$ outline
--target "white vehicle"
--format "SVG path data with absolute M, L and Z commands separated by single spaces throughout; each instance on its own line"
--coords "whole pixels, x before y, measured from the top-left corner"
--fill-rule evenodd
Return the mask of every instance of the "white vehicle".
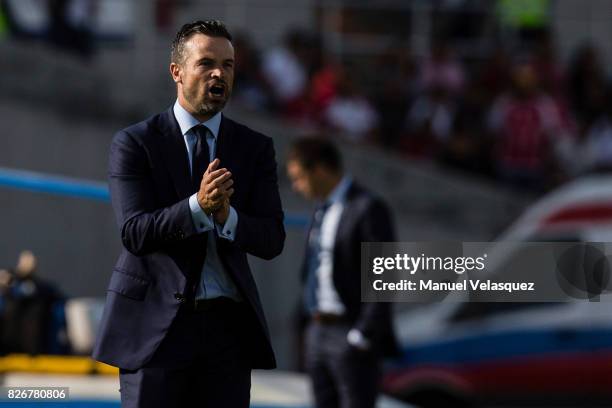
M 457 298 L 455 302 L 449 301 L 416 307 L 397 316 L 396 325 L 403 350 L 403 356 L 387 368 L 383 384 L 384 390 L 391 395 L 424 407 L 464 407 L 485 403 L 540 406 L 550 406 L 575 401 L 575 406 L 585 407 L 603 402 L 609 406 L 612 402 L 612 301 L 608 298 L 601 302 L 575 301 L 551 303 L 466 303 Z M 567 184 L 534 204 L 497 241 L 561 241 L 612 242 L 612 176 L 599 175 L 586 177 Z

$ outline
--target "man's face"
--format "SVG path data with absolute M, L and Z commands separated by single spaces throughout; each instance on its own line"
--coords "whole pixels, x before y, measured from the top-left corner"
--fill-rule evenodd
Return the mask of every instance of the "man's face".
M 515 85 L 520 94 L 527 95 L 532 94 L 537 88 L 538 83 L 538 79 L 537 74 L 534 68 L 530 65 L 525 64 L 519 66 L 514 69 L 512 74 Z
M 202 34 L 194 34 L 185 42 L 183 60 L 180 64 L 171 63 L 170 69 L 174 80 L 178 86 L 179 100 L 188 111 L 201 119 L 210 117 L 222 110 L 231 95 L 234 76 L 234 49 L 230 41 L 222 37 L 212 37 Z
M 30 251 L 26 250 L 21 252 L 18 261 L 15 271 L 16 275 L 21 278 L 27 278 L 31 276 L 36 268 L 37 261 L 35 255 Z
M 11 274 L 8 270 L 4 269 L 0 269 L 0 290 L 6 289 L 10 284 L 12 278 Z
M 318 175 L 319 171 L 317 167 L 309 170 L 304 168 L 298 161 L 290 160 L 287 164 L 287 173 L 292 185 L 293 190 L 297 192 L 307 199 L 316 199 L 321 198 L 321 193 L 319 187 L 320 185 Z

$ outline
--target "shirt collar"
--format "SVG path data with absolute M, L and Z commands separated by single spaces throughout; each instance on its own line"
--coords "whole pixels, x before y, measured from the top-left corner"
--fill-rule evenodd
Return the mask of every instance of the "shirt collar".
M 349 175 L 344 175 L 340 181 L 328 196 L 325 202 L 331 205 L 337 203 L 344 201 L 346 195 L 350 186 L 353 178 Z
M 198 121 L 195 117 L 185 110 L 180 104 L 177 99 L 173 107 L 173 111 L 182 133 L 184 137 L 192 128 L 201 124 L 207 127 L 212 133 L 216 140 L 218 137 L 222 116 L 221 112 L 219 112 L 206 121 L 202 122 Z

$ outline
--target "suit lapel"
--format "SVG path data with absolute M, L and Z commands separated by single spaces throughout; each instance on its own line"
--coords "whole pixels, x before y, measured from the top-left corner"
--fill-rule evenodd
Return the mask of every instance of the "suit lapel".
M 339 264 L 342 259 L 346 259 L 347 254 L 345 248 L 351 248 L 351 243 L 354 238 L 353 234 L 355 210 L 355 198 L 359 193 L 359 187 L 352 181 L 346 194 L 343 211 L 340 217 L 336 233 L 333 251 L 333 280 L 336 287 L 339 285 L 339 280 L 344 278 Z M 354 256 L 354 254 L 348 254 L 348 256 Z
M 162 138 L 161 149 L 165 164 L 170 174 L 178 196 L 182 199 L 194 193 L 191 181 L 191 176 L 189 170 L 188 155 L 183 136 L 177 121 L 171 108 L 160 115 L 160 121 L 159 126 Z
M 345 197 L 344 207 L 338 223 L 336 234 L 336 238 L 335 242 L 345 242 L 344 237 L 351 234 L 349 230 L 348 230 L 351 225 L 349 221 L 350 217 L 355 214 L 353 214 L 353 209 L 351 208 L 353 204 L 353 200 L 358 191 L 358 187 L 355 185 L 355 181 L 351 181 L 351 182 Z M 336 244 L 334 249 L 339 248 Z M 335 257 L 335 250 L 334 255 Z
M 304 254 L 300 272 L 300 275 L 303 283 L 305 283 L 307 279 L 308 270 L 307 269 L 307 260 L 310 255 L 310 234 L 311 234 L 314 221 L 314 212 L 312 212 L 307 226 L 305 230 L 306 232 L 304 242 L 305 243 L 304 248 Z

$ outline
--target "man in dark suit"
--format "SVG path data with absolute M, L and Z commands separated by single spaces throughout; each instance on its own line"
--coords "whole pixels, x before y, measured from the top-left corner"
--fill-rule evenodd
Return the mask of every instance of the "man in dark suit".
M 386 303 L 361 303 L 360 278 L 360 254 L 362 242 L 382 242 L 395 240 L 390 212 L 386 205 L 343 172 L 339 152 L 330 141 L 314 138 L 305 138 L 294 143 L 288 156 L 287 171 L 294 189 L 305 197 L 319 202 L 311 222 L 302 273 L 304 284 L 304 307 L 309 319 L 305 337 L 306 367 L 312 380 L 316 404 L 318 408 L 345 407 L 374 407 L 378 391 L 381 357 L 395 354 L 397 347 L 391 323 L 390 305 Z
M 247 261 L 247 253 L 269 260 L 282 252 L 285 236 L 272 140 L 220 114 L 232 91 L 234 64 L 232 38 L 223 24 L 216 21 L 196 21 L 182 27 L 172 45 L 170 71 L 177 88 L 177 100 L 170 109 L 118 132 L 112 141 L 109 164 L 109 180 L 112 203 L 120 230 L 123 248 L 110 279 L 104 313 L 93 354 L 96 359 L 119 367 L 122 407 L 248 407 L 250 396 L 250 373 L 252 368 L 275 368 L 275 361 L 261 304 Z

